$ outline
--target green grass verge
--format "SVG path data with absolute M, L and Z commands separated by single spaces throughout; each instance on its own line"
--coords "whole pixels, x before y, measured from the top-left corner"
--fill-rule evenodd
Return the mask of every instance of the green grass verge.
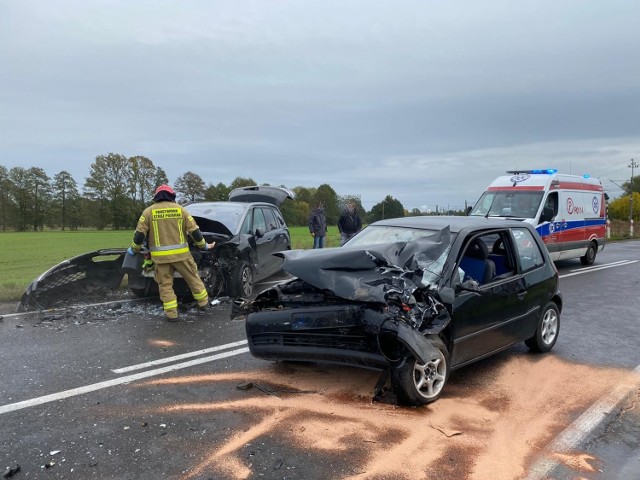
M 92 251 L 108 248 L 127 248 L 131 243 L 133 231 L 89 231 L 65 232 L 55 231 L 33 232 L 0 232 L 0 302 L 18 301 L 31 281 L 50 268 L 69 258 Z M 313 238 L 309 233 L 307 226 L 290 228 L 293 249 L 300 249 L 312 248 Z M 324 245 L 330 247 L 339 246 L 340 238 L 337 227 L 330 227 Z

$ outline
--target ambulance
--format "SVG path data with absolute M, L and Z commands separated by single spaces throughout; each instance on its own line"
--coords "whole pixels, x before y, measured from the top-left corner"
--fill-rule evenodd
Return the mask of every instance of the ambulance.
M 527 222 L 533 224 L 542 238 L 553 261 L 579 258 L 584 266 L 594 264 L 597 253 L 604 249 L 606 232 L 606 209 L 604 189 L 600 181 L 587 175 L 581 176 L 556 173 L 555 168 L 554 169 L 528 170 L 506 171 L 507 175 L 501 176 L 492 182 L 472 209 L 468 215 L 501 218 L 510 218 Z

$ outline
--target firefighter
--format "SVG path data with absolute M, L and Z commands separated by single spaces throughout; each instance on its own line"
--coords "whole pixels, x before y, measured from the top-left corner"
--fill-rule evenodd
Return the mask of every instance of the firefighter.
M 163 309 L 168 321 L 178 321 L 177 298 L 173 289 L 174 271 L 178 271 L 189 287 L 200 309 L 206 309 L 208 305 L 208 294 L 204 285 L 197 272 L 197 267 L 189 249 L 187 237 L 190 234 L 196 246 L 204 250 L 212 249 L 215 243 L 207 244 L 198 226 L 191 215 L 175 202 L 176 194 L 169 185 L 160 185 L 156 190 L 153 200 L 154 204 L 145 209 L 139 219 L 133 238 L 132 246 L 128 250 L 129 255 L 133 255 L 141 249 L 144 240 L 148 235 L 148 245 L 151 257 L 155 265 L 155 279 L 159 286 L 160 297 L 163 304 Z

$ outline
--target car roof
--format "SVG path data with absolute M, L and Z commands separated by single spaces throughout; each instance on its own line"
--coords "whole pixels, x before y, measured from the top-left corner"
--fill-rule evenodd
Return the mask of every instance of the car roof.
M 381 220 L 371 224 L 371 226 L 396 226 L 408 228 L 415 228 L 433 230 L 440 230 L 448 226 L 452 233 L 458 233 L 465 229 L 472 228 L 484 229 L 489 228 L 507 228 L 517 226 L 523 226 L 530 227 L 526 223 L 516 220 L 505 220 L 493 218 L 487 218 L 480 216 L 412 216 Z

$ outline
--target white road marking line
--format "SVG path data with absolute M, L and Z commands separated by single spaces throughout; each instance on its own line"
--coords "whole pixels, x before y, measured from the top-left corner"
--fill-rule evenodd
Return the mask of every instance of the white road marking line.
M 576 269 L 573 269 L 570 271 L 575 272 L 580 271 L 591 270 L 600 268 L 608 266 L 612 266 L 623 263 L 628 262 L 630 261 L 628 260 L 623 260 L 619 261 L 613 262 L 602 264 L 587 266 Z
M 624 399 L 630 392 L 640 386 L 640 364 L 631 373 L 636 377 L 634 382 L 630 385 L 619 385 L 610 393 L 595 403 L 568 427 L 555 438 L 545 449 L 544 454 L 548 455 L 558 452 L 566 453 L 573 449 L 591 433 Z M 526 480 L 539 480 L 547 477 L 548 473 L 559 465 L 557 462 L 548 458 L 544 458 L 536 462 L 530 469 Z
M 560 275 L 559 279 L 560 278 L 564 278 L 577 275 L 594 272 L 595 271 L 611 268 L 628 265 L 639 262 L 636 260 L 628 260 L 621 263 L 609 264 L 589 269 L 583 269 L 566 274 Z
M 154 366 L 173 362 L 218 351 L 236 347 L 248 344 L 247 340 L 242 340 L 236 342 L 200 350 L 165 358 L 160 359 L 126 367 L 110 370 L 114 373 L 119 374 L 142 369 Z
M 235 350 L 220 353 L 216 355 L 205 357 L 152 370 L 142 372 L 89 385 L 31 399 L 15 403 L 0 406 L 0 414 L 2 414 L 64 399 L 131 382 L 198 365 L 246 353 L 250 350 L 246 347 Z

